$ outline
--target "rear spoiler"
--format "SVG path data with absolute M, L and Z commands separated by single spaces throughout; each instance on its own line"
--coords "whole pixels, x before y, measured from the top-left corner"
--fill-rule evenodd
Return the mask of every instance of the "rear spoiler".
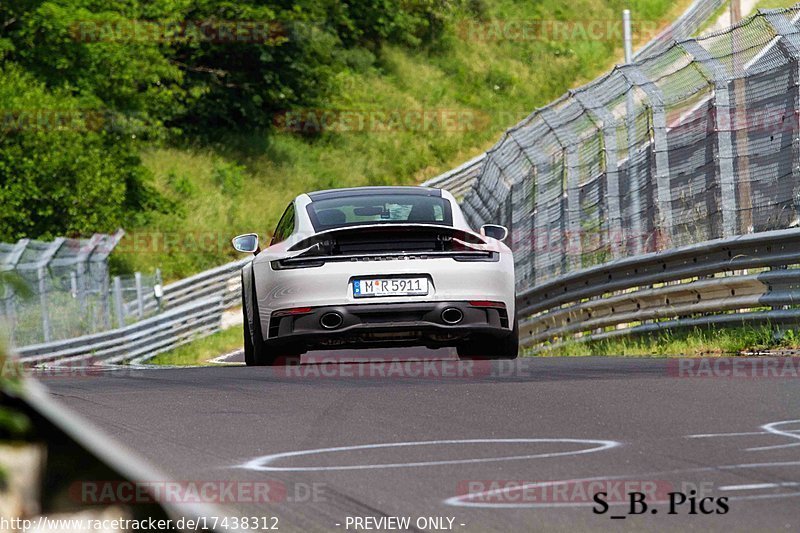
M 319 266 L 329 261 L 376 260 L 404 257 L 423 258 L 450 257 L 458 261 L 487 261 L 497 260 L 498 254 L 494 246 L 488 243 L 480 236 L 474 233 L 453 227 L 427 224 L 399 224 L 398 223 L 339 228 L 318 233 L 297 242 L 288 249 L 288 253 L 283 259 L 271 262 L 274 269 Z M 353 255 L 343 254 L 331 255 L 329 251 L 330 246 L 350 236 L 363 237 L 370 234 L 391 241 L 402 235 L 432 237 L 455 245 L 455 249 L 438 251 L 387 251 L 363 252 Z
M 472 232 L 449 226 L 430 224 L 411 224 L 388 223 L 384 224 L 376 224 L 342 227 L 320 232 L 301 240 L 289 247 L 287 251 L 303 253 L 316 246 L 321 246 L 339 238 L 345 238 L 350 235 L 384 234 L 388 238 L 401 234 L 407 234 L 411 232 L 433 234 L 442 239 L 452 239 L 464 245 L 477 251 L 489 251 L 488 244 L 484 238 Z

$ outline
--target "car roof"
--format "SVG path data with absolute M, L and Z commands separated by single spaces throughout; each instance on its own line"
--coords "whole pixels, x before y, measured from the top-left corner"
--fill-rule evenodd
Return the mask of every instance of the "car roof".
M 441 197 L 442 194 L 440 189 L 417 186 L 367 186 L 360 187 L 333 189 L 311 192 L 307 193 L 311 200 L 315 201 L 335 198 L 357 196 L 366 196 L 382 194 L 433 196 Z

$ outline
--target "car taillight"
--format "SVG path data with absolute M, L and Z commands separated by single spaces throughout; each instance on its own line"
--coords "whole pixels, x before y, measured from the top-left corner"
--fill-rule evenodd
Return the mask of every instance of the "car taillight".
M 475 307 L 481 307 L 500 308 L 504 308 L 506 307 L 503 302 L 489 301 L 468 301 L 469 305 Z
M 323 266 L 326 263 L 322 260 L 308 259 L 299 259 L 295 258 L 290 260 L 275 260 L 270 262 L 271 268 L 276 271 L 283 270 L 303 268 L 311 268 Z
M 282 316 L 286 316 L 307 314 L 312 311 L 312 307 L 298 307 L 294 308 L 279 310 L 274 312 L 273 316 L 277 317 Z

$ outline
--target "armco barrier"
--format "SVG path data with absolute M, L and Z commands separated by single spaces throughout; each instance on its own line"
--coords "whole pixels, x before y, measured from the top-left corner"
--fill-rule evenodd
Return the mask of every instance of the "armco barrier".
M 27 365 L 54 363 L 79 366 L 99 362 L 109 363 L 142 362 L 158 354 L 219 330 L 223 311 L 223 298 L 218 294 L 176 307 L 151 318 L 143 320 L 129 326 L 97 334 L 67 340 L 24 347 L 15 351 L 21 362 Z
M 167 309 L 173 308 L 205 297 L 219 295 L 223 301 L 223 306 L 227 308 L 238 305 L 240 300 L 240 280 L 239 273 L 242 267 L 252 261 L 252 256 L 248 258 L 226 264 L 200 273 L 167 285 L 163 289 L 162 305 Z
M 576 338 L 581 340 L 598 339 L 627 334 L 696 326 L 797 323 L 800 313 L 800 229 L 789 229 L 717 240 L 615 261 L 568 275 L 520 293 L 518 301 L 522 342 L 526 347 L 540 348 Z

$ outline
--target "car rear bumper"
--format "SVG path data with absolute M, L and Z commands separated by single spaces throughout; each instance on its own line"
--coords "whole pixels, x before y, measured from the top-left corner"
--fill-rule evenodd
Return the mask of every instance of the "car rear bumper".
M 278 310 L 272 313 L 267 341 L 298 346 L 308 349 L 353 346 L 398 345 L 424 345 L 433 347 L 451 345 L 474 334 L 502 337 L 511 333 L 508 312 L 504 304 L 472 304 L 467 301 L 437 301 L 433 302 L 352 304 L 296 309 L 292 315 L 289 310 Z
M 274 311 L 295 307 L 306 306 L 313 308 L 379 305 L 392 305 L 462 302 L 478 299 L 503 302 L 511 317 L 515 313 L 513 256 L 509 253 L 501 253 L 498 261 L 460 262 L 450 258 L 413 258 L 373 261 L 334 262 L 315 268 L 303 268 L 274 271 L 269 262 L 258 258 L 251 264 L 263 339 L 269 339 L 270 321 Z M 429 282 L 429 292 L 425 295 L 389 296 L 373 298 L 355 297 L 353 283 L 355 279 L 366 279 L 378 277 L 419 277 L 427 277 Z M 437 321 L 429 321 L 435 326 Z

